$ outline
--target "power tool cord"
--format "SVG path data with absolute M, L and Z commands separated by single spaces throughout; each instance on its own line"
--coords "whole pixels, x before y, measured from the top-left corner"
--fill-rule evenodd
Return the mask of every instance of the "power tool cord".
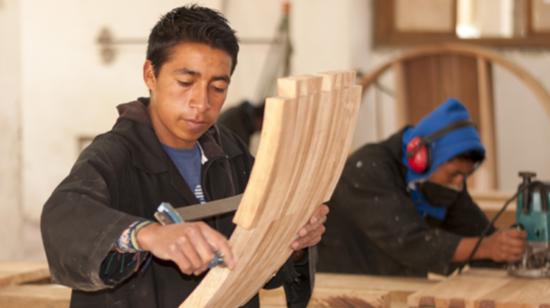
M 472 261 L 475 254 L 478 250 L 483 239 L 493 227 L 496 221 L 506 209 L 510 203 L 516 199 L 519 194 L 529 188 L 533 184 L 531 183 L 524 186 L 517 190 L 517 191 L 512 197 L 507 200 L 501 208 L 491 220 L 487 227 L 483 231 L 480 236 L 466 261 L 462 262 L 458 269 L 458 274 L 462 274 L 461 273 L 464 267 Z

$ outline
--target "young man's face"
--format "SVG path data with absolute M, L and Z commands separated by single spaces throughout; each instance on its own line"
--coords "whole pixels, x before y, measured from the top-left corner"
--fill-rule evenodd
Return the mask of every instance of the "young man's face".
M 452 159 L 442 165 L 432 173 L 428 180 L 434 183 L 439 184 L 458 191 L 462 191 L 464 188 L 464 184 L 467 177 L 472 174 L 475 170 L 475 165 L 472 161 L 464 159 Z
M 149 112 L 155 132 L 162 143 L 175 148 L 191 148 L 198 139 L 217 119 L 226 97 L 230 80 L 232 61 L 230 55 L 223 51 L 201 43 L 182 43 L 172 48 L 169 58 L 161 67 L 157 77 L 154 73 L 154 69 L 150 61 L 146 61 L 144 65 L 144 79 L 151 93 Z

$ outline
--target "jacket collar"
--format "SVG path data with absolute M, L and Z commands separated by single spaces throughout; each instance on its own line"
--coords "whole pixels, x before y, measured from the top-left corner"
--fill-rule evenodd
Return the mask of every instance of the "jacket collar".
M 120 115 L 113 129 L 114 133 L 121 135 L 130 143 L 131 154 L 133 160 L 136 165 L 152 173 L 158 173 L 168 171 L 170 159 L 163 149 L 153 129 L 147 108 L 149 102 L 149 98 L 139 98 L 138 100 L 116 106 Z M 231 158 L 243 154 L 242 150 L 232 142 L 226 142 L 215 124 L 200 137 L 198 141 L 208 161 L 212 161 L 224 157 Z

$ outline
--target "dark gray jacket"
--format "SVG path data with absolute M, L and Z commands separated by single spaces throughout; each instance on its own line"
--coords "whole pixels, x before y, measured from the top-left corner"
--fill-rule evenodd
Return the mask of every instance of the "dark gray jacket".
M 318 271 L 326 272 L 356 273 L 378 275 L 424 276 L 429 272 L 447 274 L 455 267 L 451 260 L 460 239 L 466 236 L 478 236 L 487 225 L 488 221 L 483 213 L 473 201 L 466 189 L 461 193 L 453 204 L 448 207 L 447 216 L 443 222 L 423 219 L 417 212 L 405 183 L 406 167 L 401 163 L 402 151 L 402 130 L 383 142 L 367 145 L 359 149 L 348 159 L 345 168 L 329 204 L 330 212 L 326 225 L 327 230 L 319 247 L 319 256 Z
M 69 174 L 55 190 L 44 206 L 41 222 L 43 240 L 52 276 L 55 281 L 73 288 L 71 307 L 177 307 L 204 278 L 182 274 L 174 263 L 154 258 L 137 272 L 125 271 L 113 278 L 106 279 L 99 271 L 115 241 L 132 222 L 143 218 L 152 220 L 157 206 L 164 201 L 179 206 L 198 204 L 197 200 L 161 146 L 151 125 L 146 108 L 148 100 L 144 99 L 119 106 L 120 116 L 111 131 L 95 138 L 92 144 L 83 151 Z M 227 130 L 211 128 L 198 140 L 209 161 L 202 167 L 202 186 L 207 200 L 214 200 L 242 193 L 249 178 L 253 160 L 245 145 Z M 211 226 L 228 237 L 234 229 L 231 213 L 205 221 Z M 290 260 L 271 282 L 271 288 L 300 278 Z M 258 307 L 258 296 L 247 303 L 247 307 Z M 307 261 L 302 267 L 307 270 Z M 310 298 L 306 293 L 302 298 Z

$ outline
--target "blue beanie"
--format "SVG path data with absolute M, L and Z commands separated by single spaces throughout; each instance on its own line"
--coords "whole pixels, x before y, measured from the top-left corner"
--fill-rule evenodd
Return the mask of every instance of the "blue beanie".
M 483 157 L 485 154 L 485 150 L 480 140 L 479 134 L 474 126 L 464 126 L 451 131 L 430 143 L 431 153 L 431 158 L 430 167 L 426 172 L 420 173 L 414 172 L 408 165 L 406 154 L 406 146 L 413 138 L 427 136 L 455 122 L 463 120 L 471 120 L 467 108 L 457 100 L 451 98 L 439 106 L 418 122 L 416 126 L 409 128 L 404 132 L 402 140 L 403 150 L 402 162 L 407 166 L 406 182 L 408 184 L 426 179 L 440 166 L 444 163 L 463 153 L 471 151 L 478 151 Z

